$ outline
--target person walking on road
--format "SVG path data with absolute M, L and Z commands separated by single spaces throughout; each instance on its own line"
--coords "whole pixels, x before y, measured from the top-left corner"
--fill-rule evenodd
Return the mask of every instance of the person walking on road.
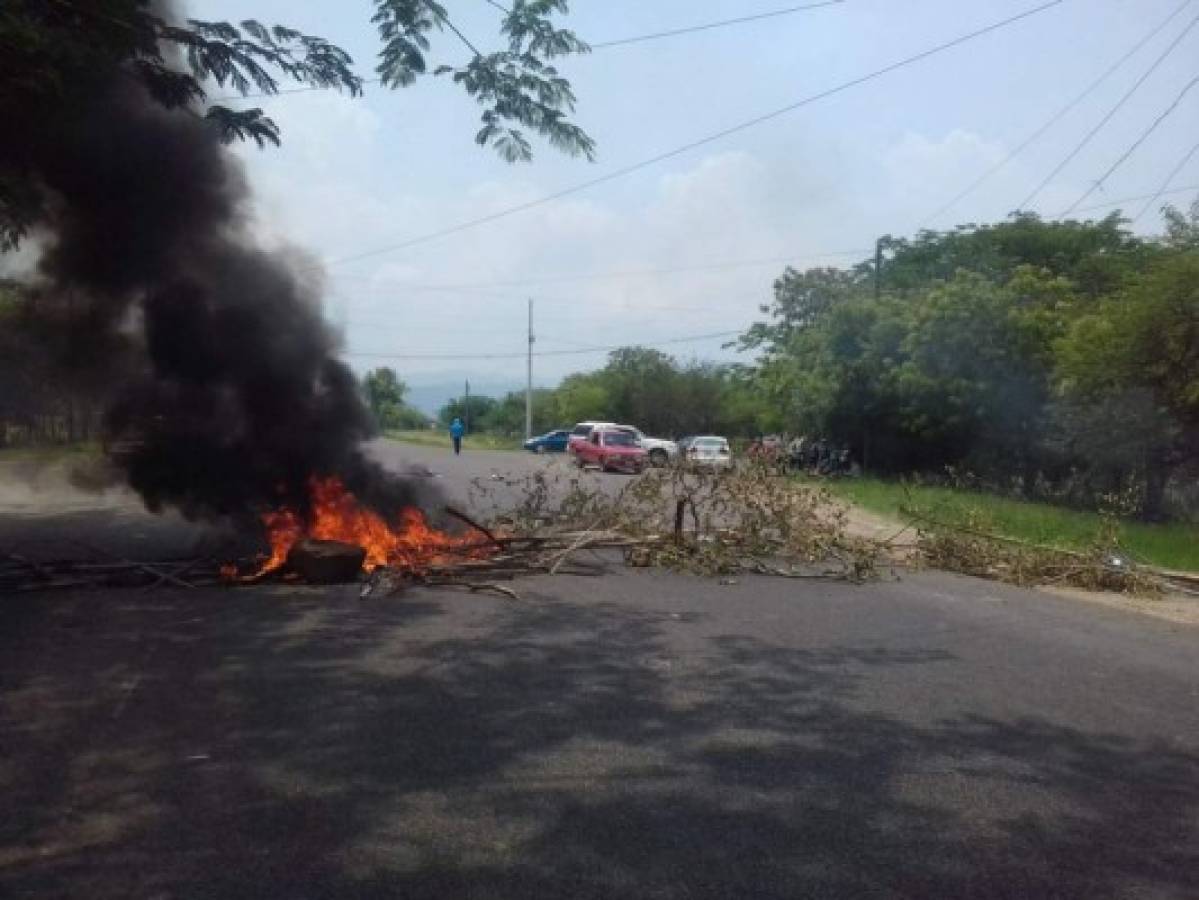
M 460 418 L 455 417 L 452 422 L 449 429 L 455 455 L 460 455 L 462 439 L 465 432 L 465 426 Z

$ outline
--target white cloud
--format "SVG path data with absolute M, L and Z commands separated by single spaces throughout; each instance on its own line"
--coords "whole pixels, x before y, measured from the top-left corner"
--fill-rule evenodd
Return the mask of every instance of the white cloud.
M 989 142 L 976 133 L 955 128 L 938 141 L 917 132 L 906 132 L 899 141 L 883 150 L 882 161 L 893 178 L 900 183 L 923 178 L 931 175 L 941 178 L 961 177 L 979 169 L 984 169 L 998 163 L 1006 154 L 1005 149 L 997 143 Z
M 847 245 L 838 220 L 829 212 L 839 193 L 811 175 L 795 157 L 768 161 L 745 151 L 729 151 L 708 156 L 650 181 L 651 190 L 634 204 L 575 196 L 361 265 L 334 268 L 330 274 L 346 311 L 350 347 L 362 350 L 430 353 L 462 348 L 467 352 L 520 352 L 523 348 L 525 296 L 536 297 L 542 350 L 665 339 L 742 328 L 755 317 L 786 257 L 802 264 L 829 264 L 845 261 L 802 257 Z M 543 192 L 529 182 L 485 182 L 469 187 L 456 201 L 425 210 L 427 201 L 401 199 L 429 229 L 510 208 L 537 198 Z M 553 282 L 554 276 L 711 266 L 738 260 L 768 260 L 758 266 Z M 602 363 L 602 356 L 544 358 L 537 368 L 552 380 L 567 371 Z M 715 339 L 700 346 L 673 346 L 680 356 L 726 354 Z M 404 285 L 492 285 L 479 291 L 429 292 Z M 445 362 L 398 362 L 406 372 L 445 371 Z M 504 284 L 528 280 L 552 279 L 539 285 Z M 496 362 L 495 369 L 510 371 L 518 365 Z M 374 197 L 361 199 L 366 218 Z M 395 225 L 373 232 L 396 234 Z
M 1007 156 L 1007 150 L 1000 144 L 988 141 L 975 133 L 955 128 L 938 140 L 909 130 L 895 143 L 884 148 L 879 158 L 884 177 L 880 179 L 882 203 L 897 211 L 895 234 L 923 226 L 927 217 Z M 929 221 L 929 225 L 945 224 Z
M 757 314 L 786 258 L 800 265 L 848 265 L 856 260 L 819 254 L 854 248 L 877 221 L 896 233 L 907 227 L 900 219 L 953 192 L 1003 157 L 1004 149 L 970 132 L 954 129 L 939 139 L 912 132 L 878 150 L 799 136 L 786 152 L 767 156 L 741 149 L 711 153 L 644 181 L 645 191 L 601 191 L 565 198 L 446 237 L 330 270 L 330 317 L 344 325 L 349 349 L 361 352 L 489 354 L 523 352 L 525 297 L 535 297 L 541 351 L 664 339 L 744 328 Z M 384 158 L 379 130 L 334 98 L 325 124 L 342 134 L 339 165 L 328 165 L 328 148 L 290 155 L 253 168 L 264 231 L 316 248 L 322 257 L 336 259 L 530 203 L 549 191 L 527 170 L 512 169 L 513 178 L 481 178 L 457 191 L 421 193 L 422 185 L 376 192 L 358 170 Z M 454 369 L 474 374 L 519 372 L 520 360 L 477 361 L 401 360 L 395 364 L 410 379 Z M 600 356 L 543 357 L 536 365 L 541 379 L 551 382 L 567 372 L 603 363 Z M 762 265 L 553 282 L 555 276 L 713 266 L 737 260 L 769 260 Z M 678 356 L 729 356 L 716 339 L 697 346 L 669 346 Z M 428 285 L 458 286 L 459 290 L 429 291 Z M 546 279 L 542 284 L 510 284 Z

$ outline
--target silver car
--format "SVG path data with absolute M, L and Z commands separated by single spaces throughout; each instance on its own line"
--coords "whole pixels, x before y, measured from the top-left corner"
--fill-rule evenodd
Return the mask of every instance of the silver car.
M 701 436 L 690 439 L 686 446 L 685 453 L 686 464 L 719 469 L 727 469 L 732 467 L 733 463 L 731 451 L 728 440 L 722 437 L 714 436 Z

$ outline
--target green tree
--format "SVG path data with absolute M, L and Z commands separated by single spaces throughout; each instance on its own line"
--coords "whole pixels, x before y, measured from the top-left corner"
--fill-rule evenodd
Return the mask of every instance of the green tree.
M 399 378 L 394 370 L 388 367 L 380 367 L 367 374 L 363 380 L 363 390 L 368 404 L 380 428 L 385 429 L 403 428 L 411 424 L 413 418 L 412 411 L 406 407 L 405 400 L 407 385 Z
M 472 433 L 480 433 L 494 430 L 492 418 L 500 403 L 495 399 L 489 396 L 471 394 L 468 398 L 464 395 L 450 400 L 439 410 L 438 421 L 444 426 L 448 426 L 456 418 L 460 418 Z
M 1138 423 L 1143 430 L 1144 514 L 1151 519 L 1163 516 L 1164 486 L 1171 472 L 1199 461 L 1199 251 L 1192 250 L 1164 257 L 1132 285 L 1077 320 L 1057 345 L 1058 376 L 1063 393 L 1078 400 L 1102 403 L 1130 397 L 1151 414 Z M 1130 427 L 1113 421 L 1113 427 Z
M 634 425 L 652 434 L 671 434 L 679 427 L 680 413 L 677 394 L 677 365 L 671 357 L 661 351 L 639 347 L 627 347 L 610 352 L 606 366 L 597 375 L 609 399 L 608 414 L 613 420 Z
M 1153 247 L 1132 234 L 1118 211 L 1098 221 L 1045 221 L 1033 213 L 1017 213 L 1004 222 L 963 226 L 951 232 L 921 231 L 915 239 L 893 238 L 888 241 L 889 254 L 881 270 L 883 289 L 895 292 L 920 291 L 939 281 L 949 281 L 961 270 L 972 272 L 1000 284 L 1006 284 L 1019 268 L 1027 266 L 1069 279 L 1081 294 L 1096 298 L 1120 287 L 1129 272 L 1143 268 L 1153 254 Z
M 708 426 L 703 415 L 698 416 L 682 431 L 693 433 L 709 432 L 728 437 L 744 437 L 782 430 L 784 421 L 778 410 L 761 389 L 754 371 L 747 367 L 734 365 L 719 368 L 719 399 L 716 409 L 717 419 Z
M 770 316 L 770 323 L 755 323 L 739 340 L 741 349 L 771 349 L 785 345 L 795 332 L 816 325 L 838 304 L 861 295 L 867 284 L 861 272 L 830 268 L 815 268 L 800 272 L 789 266 L 773 285 L 774 302 L 760 307 L 761 312 Z
M 1185 213 L 1170 204 L 1162 210 L 1165 225 L 1164 245 L 1172 249 L 1185 251 L 1199 249 L 1199 198 L 1197 198 Z
M 728 417 L 724 416 L 726 395 L 727 367 L 695 362 L 677 369 L 673 377 L 671 403 L 674 413 L 673 427 L 668 436 L 678 437 L 687 434 L 715 433 L 728 430 Z
M 505 394 L 486 420 L 490 430 L 508 437 L 523 437 L 525 428 L 526 398 L 523 390 Z M 532 429 L 534 435 L 559 427 L 553 391 L 549 389 L 534 389 L 532 396 Z
M 52 138 L 61 116 L 83 115 L 98 84 L 133 79 L 160 105 L 204 117 L 225 141 L 252 139 L 260 146 L 280 143 L 280 128 L 258 108 L 235 109 L 209 99 L 203 85 L 207 79 L 236 94 L 278 93 L 280 78 L 359 94 L 363 84 L 348 53 L 326 40 L 282 25 L 266 26 L 250 18 L 238 24 L 191 19 L 181 22 L 164 19 L 152 0 L 7 0 L 0 11 L 0 119 L 18 140 L 0 141 L 0 250 L 13 247 L 42 217 L 50 200 L 38 186 L 25 150 Z M 485 53 L 468 44 L 468 61 L 460 65 L 435 64 L 431 75 L 447 76 L 482 107 L 482 126 L 474 138 L 510 161 L 531 159 L 532 149 L 524 130 L 539 134 L 558 150 L 594 158 L 594 141 L 567 118 L 576 101 L 569 84 L 550 63 L 558 57 L 589 50 L 571 31 L 555 26 L 554 16 L 568 12 L 567 0 L 513 0 L 506 9 L 496 4 L 501 49 Z M 382 42 L 376 71 L 383 86 L 405 87 L 430 73 L 433 36 L 461 38 L 446 6 L 434 0 L 375 0 L 373 19 Z
M 776 348 L 754 376 L 777 413 L 775 430 L 798 431 L 847 444 L 857 459 L 897 469 L 911 464 L 910 436 L 898 421 L 899 409 L 896 384 L 897 367 L 906 359 L 902 344 L 906 333 L 906 309 L 894 300 L 875 302 L 872 298 L 861 297 L 835 305 L 818 325 L 793 333 L 785 345 Z
M 786 270 L 774 284 L 774 302 L 761 308 L 770 318 L 750 327 L 739 346 L 759 353 L 753 379 L 778 415 L 783 429 L 815 432 L 849 445 L 859 458 L 884 470 L 938 469 L 947 464 L 967 465 L 1003 480 L 1015 475 L 1026 491 L 1032 488 L 1040 471 L 1056 459 L 1047 440 L 1053 379 L 1053 344 L 1087 306 L 1124 288 L 1161 257 L 1163 250 L 1131 234 L 1118 213 L 1097 222 L 1046 222 L 1032 214 L 1018 214 L 1001 223 L 963 226 L 950 232 L 922 232 L 914 238 L 888 238 L 881 274 L 881 296 L 876 297 L 874 259 L 849 269 Z
M 611 401 L 608 393 L 597 374 L 575 374 L 566 377 L 555 392 L 556 418 L 568 428 L 577 422 L 592 420 L 607 420 L 610 416 Z

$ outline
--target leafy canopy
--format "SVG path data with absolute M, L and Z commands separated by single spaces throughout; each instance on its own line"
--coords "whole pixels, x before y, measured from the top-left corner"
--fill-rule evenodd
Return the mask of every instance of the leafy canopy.
M 377 70 L 383 84 L 393 87 L 408 86 L 427 72 L 431 33 L 452 30 L 473 55 L 465 65 L 437 65 L 432 74 L 448 75 L 484 108 L 481 116 L 482 126 L 474 138 L 480 146 L 492 146 L 508 162 L 531 160 L 532 147 L 519 126 L 536 131 L 562 152 L 594 159 L 595 145 L 589 136 L 565 117 L 574 110 L 576 100 L 569 83 L 549 62 L 570 53 L 586 53 L 591 49 L 570 30 L 555 28 L 551 16 L 568 13 L 568 0 L 515 0 L 509 10 L 495 4 L 503 13 L 499 29 L 507 44 L 505 49 L 484 53 L 477 49 L 453 24 L 446 7 L 435 0 L 376 0 L 374 19 L 383 43 Z
M 405 398 L 409 387 L 399 378 L 394 370 L 388 367 L 380 367 L 370 372 L 363 378 L 362 387 L 365 398 L 378 426 L 382 429 L 422 428 L 428 423 L 428 417 L 407 405 Z
M 776 281 L 774 302 L 761 308 L 770 318 L 751 327 L 739 344 L 759 354 L 752 384 L 782 416 L 785 429 L 817 433 L 849 446 L 856 458 L 883 472 L 938 472 L 949 466 L 978 473 L 995 485 L 1014 484 L 1024 493 L 1045 488 L 1085 503 L 1131 485 L 1137 487 L 1146 516 L 1161 514 L 1166 479 L 1199 468 L 1199 203 L 1185 214 L 1167 206 L 1164 236 L 1154 241 L 1135 236 L 1118 213 L 1095 222 L 1048 222 L 1020 213 L 1005 222 L 888 240 L 877 294 L 873 260 L 844 271 L 834 269 L 788 270 Z
M 282 25 L 267 26 L 251 18 L 238 23 L 192 19 L 181 22 L 164 20 L 151 0 L 6 0 L 0 7 L 0 116 L 9 134 L 52 129 L 58 119 L 83 112 L 97 87 L 119 77 L 137 80 L 158 104 L 205 118 L 225 142 L 252 140 L 261 147 L 280 144 L 280 127 L 259 108 L 236 109 L 209 99 L 206 82 L 241 95 L 278 93 L 281 80 L 361 94 L 363 82 L 349 53 L 325 39 Z M 565 54 L 588 52 L 588 46 L 570 31 L 554 25 L 554 16 L 568 13 L 568 0 L 515 0 L 498 21 L 497 32 L 505 46 L 496 52 L 480 52 L 455 28 L 446 5 L 432 0 L 375 0 L 373 20 L 382 42 L 377 69 L 382 84 L 392 88 L 408 86 L 429 71 L 433 35 L 451 32 L 464 42 L 471 56 L 463 65 L 436 65 L 432 74 L 446 74 L 483 108 L 481 128 L 474 139 L 509 161 L 530 160 L 533 151 L 526 132 L 538 134 L 560 151 L 593 159 L 596 145 L 569 117 L 576 102 L 570 85 L 550 63 Z M 0 251 L 14 247 L 43 212 L 42 199 L 21 148 L 37 144 L 10 139 L 0 150 Z

